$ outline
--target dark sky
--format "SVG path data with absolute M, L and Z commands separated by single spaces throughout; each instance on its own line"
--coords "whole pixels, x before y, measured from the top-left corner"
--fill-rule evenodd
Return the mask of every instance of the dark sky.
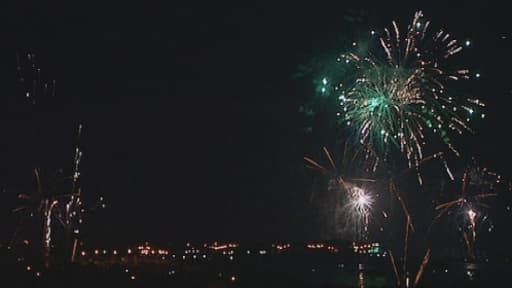
M 47 142 L 72 138 L 74 122 L 81 121 L 85 124 L 83 180 L 84 192 L 91 197 L 105 196 L 109 207 L 95 216 L 95 226 L 106 238 L 121 239 L 243 238 L 252 239 L 315 237 L 308 210 L 308 190 L 303 179 L 302 156 L 320 148 L 308 147 L 302 133 L 303 120 L 297 110 L 301 99 L 311 91 L 304 91 L 308 86 L 292 78 L 298 66 L 317 54 L 329 50 L 352 24 L 342 16 L 352 14 L 344 2 L 298 4 L 244 3 L 179 4 L 174 1 L 90 1 L 79 4 L 71 3 L 17 1 L 7 9 L 9 42 L 2 39 L 5 82 L 1 89 L 9 100 L 18 97 L 15 87 L 15 51 L 34 52 L 45 77 L 57 80 L 58 104 L 52 108 L 59 112 L 47 117 L 56 117 L 59 130 Z M 441 23 L 460 39 L 471 38 L 475 44 L 469 56 L 471 63 L 482 71 L 482 96 L 489 104 L 488 120 L 468 149 L 475 149 L 485 161 L 511 176 L 508 132 L 511 79 L 507 71 L 512 63 L 510 54 L 512 30 L 504 7 L 496 7 L 481 1 L 477 4 L 428 4 L 412 1 L 406 5 L 384 3 L 377 6 L 359 4 L 368 14 L 367 21 L 370 25 L 387 26 L 392 20 L 409 21 L 414 11 L 421 8 L 437 24 Z M 2 171 L 10 175 L 24 168 L 16 164 L 21 132 L 15 132 L 22 116 L 8 107 L 8 101 L 1 104 L 11 118 L 3 123 L 9 149 L 3 151 Z M 71 149 L 64 140 L 56 144 L 50 155 L 68 162 L 65 149 Z M 8 176 L 2 176 L 4 183 L 13 182 Z

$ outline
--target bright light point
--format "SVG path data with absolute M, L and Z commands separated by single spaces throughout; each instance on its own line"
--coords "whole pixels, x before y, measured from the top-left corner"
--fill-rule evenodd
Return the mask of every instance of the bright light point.
M 474 218 L 476 215 L 476 213 L 471 209 L 467 212 L 470 219 L 474 219 Z
M 358 205 L 363 206 L 369 203 L 368 197 L 365 195 L 360 195 L 357 199 L 357 201 L 356 199 Z
M 135 280 L 135 276 L 133 274 L 130 278 L 131 280 Z
M 486 115 L 484 113 L 483 115 L 482 113 L 481 118 L 484 119 Z
M 26 269 L 28 271 L 30 271 L 31 270 L 31 266 L 27 266 Z
M 471 114 L 474 112 L 473 109 L 469 109 L 468 112 Z
M 470 40 L 466 40 L 465 42 L 465 46 L 468 47 L 471 45 L 471 41 Z
M 475 76 L 476 78 L 480 78 L 481 74 L 480 73 L 476 73 Z
M 420 22 L 416 22 L 416 28 L 420 29 L 419 28 L 421 27 L 421 23 Z
M 237 277 L 233 276 L 229 279 L 233 282 L 237 279 L 235 278 Z
M 39 277 L 40 277 L 41 273 L 40 272 L 36 272 L 36 276 Z
M 354 42 L 353 41 L 352 46 L 357 46 L 357 44 L 358 43 Z
M 322 82 L 325 86 L 328 82 L 326 78 L 323 78 L 322 81 Z
M 336 114 L 336 116 L 340 116 L 341 115 L 338 111 Z
M 321 90 L 322 93 L 325 93 L 326 90 L 324 86 Z
M 375 31 L 373 29 L 371 32 L 371 35 L 375 35 Z
M 365 216 L 368 215 L 370 209 L 373 202 L 373 200 L 370 195 L 366 194 L 366 192 L 362 189 L 358 187 L 353 187 L 351 190 L 352 197 L 351 204 L 357 212 Z

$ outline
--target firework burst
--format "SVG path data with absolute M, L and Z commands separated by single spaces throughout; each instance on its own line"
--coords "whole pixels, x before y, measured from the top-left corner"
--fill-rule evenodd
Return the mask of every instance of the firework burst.
M 369 219 L 372 207 L 374 200 L 372 196 L 366 191 L 362 188 L 357 186 L 351 185 L 349 188 L 349 192 L 348 196 L 349 198 L 348 205 L 349 209 L 348 211 L 354 221 L 353 222 L 356 229 L 356 235 L 362 239 L 358 240 L 368 241 L 368 231 Z
M 367 45 L 353 43 L 353 52 L 341 54 L 337 59 L 345 73 L 341 79 L 322 78 L 321 93 L 331 93 L 337 97 L 339 106 L 338 123 L 349 130 L 356 141 L 360 143 L 365 150 L 377 155 L 382 159 L 388 157 L 393 150 L 397 150 L 407 158 L 409 167 L 417 166 L 424 156 L 424 147 L 428 144 L 434 144 L 434 138 L 445 144 L 452 152 L 459 154 L 453 142 L 453 136 L 472 130 L 469 125 L 470 117 L 474 116 L 479 108 L 486 106 L 479 100 L 449 93 L 453 81 L 472 79 L 469 69 L 449 69 L 449 59 L 463 50 L 462 46 L 446 32 L 442 30 L 431 34 L 429 27 L 431 22 L 425 20 L 421 11 L 415 14 L 412 22 L 407 28 L 405 33 L 401 33 L 397 23 L 393 21 L 392 29 L 385 29 L 381 34 L 373 32 L 371 37 L 374 41 Z
M 335 204 L 334 215 L 331 215 L 335 221 L 335 230 L 339 233 L 352 235 L 354 239 L 360 241 L 367 240 L 369 232 L 368 228 L 371 216 L 371 212 L 375 201 L 373 195 L 369 192 L 376 184 L 376 180 L 366 177 L 359 176 L 368 174 L 363 169 L 358 169 L 352 168 L 354 165 L 353 161 L 354 157 L 349 157 L 346 153 L 340 161 L 336 161 L 325 146 L 323 150 L 329 162 L 331 169 L 326 168 L 309 157 L 304 157 L 309 168 L 319 170 L 329 177 L 328 193 L 334 193 Z M 353 158 L 351 160 L 346 158 Z
M 498 196 L 498 187 L 502 182 L 501 176 L 497 174 L 479 166 L 473 161 L 465 170 L 462 176 L 461 182 L 461 186 L 457 191 L 457 198 L 453 200 L 437 205 L 435 209 L 439 211 L 435 221 L 444 215 L 454 215 L 457 225 L 462 233 L 469 257 L 475 258 L 473 246 L 476 241 L 478 232 L 485 222 L 489 222 L 487 212 L 491 207 L 483 201 Z M 489 231 L 492 230 L 493 225 L 491 224 Z

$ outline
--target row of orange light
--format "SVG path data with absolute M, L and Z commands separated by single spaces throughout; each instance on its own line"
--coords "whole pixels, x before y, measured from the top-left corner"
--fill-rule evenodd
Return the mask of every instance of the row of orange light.
M 314 249 L 319 249 L 324 248 L 324 244 L 307 244 L 307 248 Z
M 283 250 L 288 249 L 292 246 L 289 244 L 284 244 L 280 245 L 280 244 L 277 245 L 273 244 L 272 247 L 274 247 L 279 250 Z
M 239 247 L 239 244 L 235 243 L 221 244 L 221 245 L 216 242 L 214 242 L 214 244 L 210 246 L 207 247 L 211 249 L 218 251 L 216 250 L 223 250 L 229 248 L 235 248 Z
M 312 249 L 321 249 L 325 248 L 330 252 L 334 253 L 338 253 L 339 251 L 339 249 L 335 246 L 327 246 L 323 244 L 319 243 L 321 244 L 307 244 L 307 248 Z
M 356 252 L 361 249 L 361 250 L 365 250 L 370 249 L 374 247 L 378 247 L 381 245 L 378 243 L 373 243 L 369 244 L 357 245 L 354 243 L 353 246 L 354 251 L 356 251 Z
M 152 249 L 147 249 L 144 247 L 141 249 L 139 245 L 139 254 L 144 255 L 168 255 L 170 251 L 163 249 L 156 249 L 158 250 Z M 109 251 L 105 250 L 101 250 L 95 249 L 94 251 L 94 255 L 98 255 L 102 254 L 103 255 L 107 255 Z M 116 250 L 112 250 L 112 254 L 114 255 L 118 255 L 120 253 Z M 82 256 L 86 256 L 88 252 L 84 251 L 80 251 Z M 131 254 L 133 253 L 132 249 L 127 249 L 127 254 Z
M 166 250 L 160 249 L 156 250 L 152 250 L 144 249 L 139 251 L 139 253 L 142 255 L 167 255 L 170 253 Z
M 334 253 L 338 253 L 339 251 L 339 249 L 337 247 L 333 246 L 328 246 L 327 248 L 330 252 Z

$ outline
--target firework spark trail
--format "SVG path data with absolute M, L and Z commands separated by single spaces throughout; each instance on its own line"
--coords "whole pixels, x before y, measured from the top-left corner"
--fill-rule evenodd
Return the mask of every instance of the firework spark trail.
M 405 278 L 405 276 L 407 269 L 408 248 L 409 237 L 410 231 L 411 220 L 410 216 L 407 216 L 406 231 L 405 230 L 404 241 L 403 260 L 402 266 L 402 270 Z
M 416 276 L 414 284 L 416 287 L 423 276 L 424 270 L 429 261 L 431 253 L 431 249 L 429 248 L 426 253 L 424 257 L 417 273 Z
M 406 205 L 405 202 L 398 191 L 394 183 L 395 182 L 390 182 L 389 187 L 390 191 L 394 194 L 401 205 L 402 210 L 403 210 L 407 220 L 407 226 L 412 230 L 410 231 L 414 232 L 414 227 L 412 222 L 412 218 Z
M 463 238 L 465 242 L 467 248 L 467 252 L 470 257 L 474 258 L 473 252 L 472 245 L 469 239 L 468 238 L 467 234 L 465 231 L 463 234 Z
M 391 250 L 388 250 L 391 262 L 396 279 L 397 285 L 397 287 L 400 287 L 400 278 L 397 267 L 394 256 L 393 255 Z
M 43 224 L 44 223 L 43 229 L 44 237 L 44 262 L 46 268 L 49 268 L 50 264 L 51 245 L 52 239 L 52 227 L 53 211 L 59 201 L 55 200 L 50 204 L 48 200 L 44 200 L 43 204 L 44 206 L 44 210 L 43 214 L 44 218 Z

